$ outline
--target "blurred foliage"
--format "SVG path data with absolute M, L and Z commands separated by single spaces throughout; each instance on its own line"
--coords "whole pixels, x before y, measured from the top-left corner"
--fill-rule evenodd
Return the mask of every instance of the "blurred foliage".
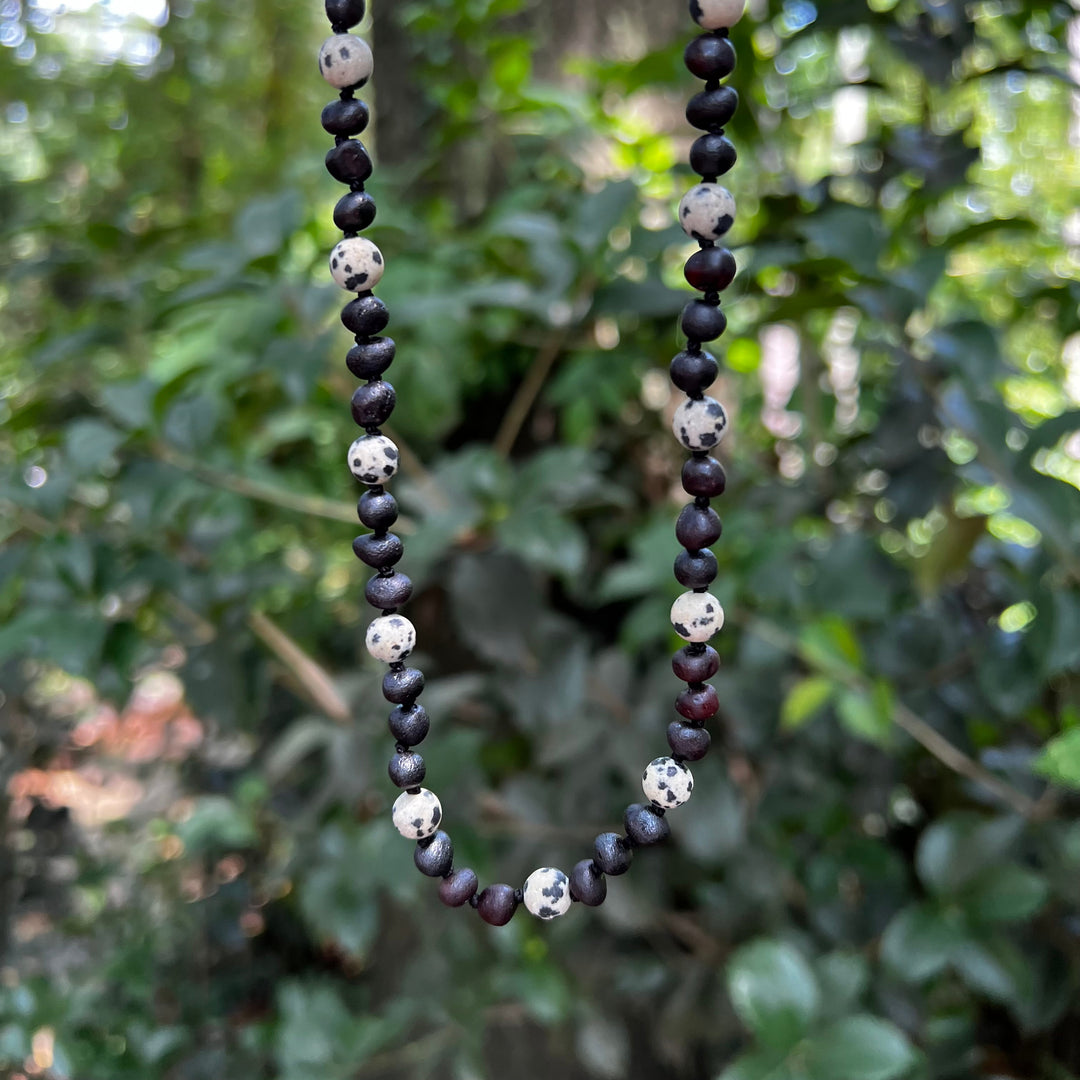
M 323 260 L 334 239 L 314 55 L 325 28 L 320 5 L 258 0 L 137 5 L 0 1 L 0 385 L 2 780 L 0 1068 L 47 1078 L 358 1077 L 698 1077 L 727 1080 L 858 1080 L 1079 1077 L 1080 727 L 1080 172 L 1076 10 L 1057 0 L 758 4 L 732 34 L 738 50 L 736 278 L 718 392 L 733 412 L 717 591 L 730 614 L 720 641 L 722 722 L 668 846 L 643 852 L 603 906 L 542 926 L 523 915 L 499 932 L 441 907 L 390 824 L 380 674 L 362 651 L 362 574 L 349 549 L 347 340 Z M 572 865 L 635 796 L 640 766 L 661 751 L 676 684 L 667 666 L 678 465 L 666 379 L 687 246 L 670 213 L 690 179 L 682 105 L 694 85 L 679 61 L 691 24 L 616 17 L 604 48 L 552 54 L 542 5 L 521 0 L 402 0 L 376 10 L 377 65 L 410 78 L 411 109 L 371 88 L 380 125 L 417 131 L 411 156 L 377 162 L 375 239 L 385 253 L 399 404 L 390 426 L 406 452 L 399 494 L 433 731 L 423 750 L 459 854 L 487 880 L 520 881 L 535 865 Z

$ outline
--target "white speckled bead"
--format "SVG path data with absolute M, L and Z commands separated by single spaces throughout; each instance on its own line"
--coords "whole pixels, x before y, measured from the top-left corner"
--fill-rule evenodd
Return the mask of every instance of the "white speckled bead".
M 675 435 L 686 448 L 692 450 L 708 450 L 718 445 L 727 431 L 728 423 L 726 412 L 720 402 L 711 397 L 706 396 L 699 399 L 688 399 L 676 409 L 673 419 L 672 428 Z
M 677 634 L 688 642 L 706 642 L 724 625 L 724 612 L 720 603 L 711 593 L 687 591 L 677 598 L 672 606 L 670 615 L 672 624 Z
M 556 868 L 547 867 L 535 870 L 526 880 L 523 889 L 523 901 L 530 913 L 543 920 L 549 920 L 566 913 L 571 905 L 568 876 L 562 871 Z
M 713 30 L 732 27 L 738 22 L 744 12 L 745 0 L 690 0 L 690 13 L 699 26 L 707 30 Z
M 690 189 L 680 201 L 678 215 L 680 225 L 689 236 L 699 241 L 716 241 L 725 235 L 733 225 L 736 209 L 735 200 L 731 193 L 721 185 L 713 183 L 701 183 Z
M 392 818 L 394 825 L 402 836 L 411 839 L 423 839 L 433 835 L 436 831 L 442 819 L 441 803 L 431 790 L 422 788 L 416 793 L 403 792 L 395 801 L 392 810 Z
M 351 34 L 340 34 L 328 38 L 322 45 L 319 55 L 319 65 L 320 73 L 331 86 L 340 89 L 362 85 L 370 78 L 373 70 L 373 56 L 370 48 L 365 41 Z
M 357 479 L 366 484 L 373 485 L 384 485 L 398 471 L 399 457 L 398 447 L 387 437 L 382 435 L 366 435 L 358 438 L 350 445 L 347 458 L 350 470 Z
M 392 663 L 403 660 L 410 654 L 416 643 L 416 635 L 414 626 L 408 619 L 398 614 L 377 617 L 370 623 L 366 633 L 365 643 L 370 655 L 376 659 L 388 663 Z
M 694 785 L 693 777 L 690 771 L 682 764 L 666 756 L 654 760 L 645 768 L 642 778 L 642 787 L 645 794 L 652 804 L 658 807 L 668 808 L 682 805 L 690 798 Z
M 335 282 L 345 290 L 355 292 L 368 291 L 374 287 L 382 277 L 385 268 L 382 254 L 375 244 L 363 237 L 345 238 L 335 246 L 330 255 L 330 269 Z

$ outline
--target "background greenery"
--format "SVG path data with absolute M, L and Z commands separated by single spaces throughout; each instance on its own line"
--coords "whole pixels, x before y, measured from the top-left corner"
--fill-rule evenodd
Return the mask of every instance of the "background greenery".
M 733 412 L 717 591 L 728 610 L 713 751 L 665 849 L 641 852 L 604 907 L 543 925 L 523 916 L 501 931 L 441 907 L 389 823 L 387 708 L 362 645 L 364 572 L 351 555 L 347 339 L 323 260 L 334 240 L 318 110 L 327 98 L 313 59 L 326 25 L 316 0 L 181 0 L 132 16 L 130 3 L 0 1 L 0 410 L 2 781 L 0 1073 L 50 1078 L 661 1077 L 791 1080 L 1080 1077 L 1080 824 L 1080 412 L 1080 106 L 1075 81 L 1080 24 L 1072 6 L 1044 0 L 758 2 L 737 30 L 737 262 L 718 394 Z M 689 177 L 681 49 L 693 29 L 680 4 L 496 0 L 383 0 L 374 10 L 377 240 L 389 260 L 383 295 L 399 347 L 393 434 L 405 451 L 399 494 L 433 733 L 423 748 L 459 854 L 487 880 L 519 881 L 536 864 L 571 866 L 635 796 L 640 766 L 661 751 L 677 685 L 667 665 L 678 464 L 666 378 L 688 249 L 670 214 Z

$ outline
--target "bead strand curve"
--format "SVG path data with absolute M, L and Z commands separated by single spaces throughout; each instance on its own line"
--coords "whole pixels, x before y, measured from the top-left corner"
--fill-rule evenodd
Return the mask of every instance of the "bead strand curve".
M 673 670 L 688 686 L 675 700 L 680 719 L 668 725 L 669 755 L 652 760 L 641 775 L 646 802 L 630 804 L 624 813 L 624 833 L 606 832 L 596 838 L 592 857 L 576 863 L 569 875 L 554 866 L 536 869 L 519 888 L 499 882 L 481 890 L 474 870 L 455 867 L 452 840 L 440 827 L 444 818 L 437 795 L 421 786 L 427 770 L 415 748 L 428 734 L 431 719 L 417 700 L 425 687 L 422 672 L 405 664 L 416 643 L 415 627 L 398 609 L 412 596 L 412 581 L 395 568 L 405 552 L 401 539 L 389 530 L 398 517 L 397 502 L 385 487 L 398 470 L 399 450 L 381 430 L 397 402 L 393 386 L 382 377 L 395 359 L 395 342 L 382 334 L 390 320 L 385 304 L 371 292 L 384 275 L 385 263 L 377 246 L 359 234 L 375 220 L 376 207 L 364 184 L 374 172 L 371 159 L 358 137 L 369 124 L 369 109 L 355 94 L 372 76 L 375 61 L 366 42 L 349 32 L 365 17 L 365 0 L 324 0 L 332 32 L 319 51 L 319 73 L 340 95 L 322 111 L 322 125 L 336 140 L 326 157 L 327 171 L 350 190 L 337 201 L 332 218 L 344 235 L 330 253 L 330 273 L 337 285 L 357 296 L 346 304 L 340 318 L 356 339 L 345 360 L 351 374 L 367 381 L 354 392 L 351 405 L 354 420 L 365 432 L 348 447 L 348 467 L 365 489 L 358 502 L 358 519 L 372 531 L 353 540 L 356 557 L 374 570 L 364 596 L 379 613 L 368 626 L 364 643 L 372 657 L 388 665 L 382 684 L 383 695 L 394 707 L 387 721 L 396 746 L 387 771 L 400 792 L 392 807 L 392 821 L 400 834 L 415 841 L 414 862 L 421 873 L 439 879 L 438 896 L 448 907 L 472 906 L 489 925 L 506 925 L 520 905 L 544 922 L 566 913 L 574 901 L 597 907 L 607 896 L 606 878 L 629 870 L 634 848 L 661 842 L 671 833 L 665 812 L 688 801 L 695 782 L 685 763 L 702 759 L 711 739 L 703 724 L 719 710 L 716 691 L 707 681 L 719 667 L 718 654 L 706 643 L 723 625 L 723 608 L 707 590 L 718 569 L 709 545 L 720 537 L 721 524 L 709 501 L 725 491 L 725 470 L 709 453 L 725 435 L 728 420 L 721 404 L 703 393 L 716 377 L 718 365 L 701 344 L 718 338 L 727 326 L 718 297 L 735 276 L 732 252 L 716 245 L 733 223 L 735 206 L 732 195 L 715 181 L 735 164 L 736 152 L 722 131 L 739 101 L 735 91 L 719 82 L 734 69 L 735 55 L 727 34 L 742 13 L 744 0 L 690 0 L 690 13 L 705 32 L 685 49 L 687 69 L 707 82 L 686 108 L 689 122 L 704 131 L 691 148 L 690 165 L 703 179 L 681 201 L 677 215 L 684 230 L 700 244 L 685 266 L 686 280 L 704 295 L 686 305 L 679 322 L 688 344 L 671 362 L 671 381 L 688 396 L 675 413 L 673 433 L 692 454 L 682 469 L 683 489 L 695 499 L 680 511 L 675 532 L 684 549 L 675 562 L 675 577 L 687 590 L 672 605 L 672 627 L 689 643 L 672 657 Z

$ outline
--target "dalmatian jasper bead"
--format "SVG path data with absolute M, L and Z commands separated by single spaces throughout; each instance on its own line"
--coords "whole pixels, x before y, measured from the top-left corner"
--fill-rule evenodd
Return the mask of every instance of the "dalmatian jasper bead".
M 340 34 L 328 38 L 321 47 L 319 57 L 319 69 L 325 80 L 332 86 L 339 89 L 363 85 L 371 76 L 373 69 L 373 56 L 370 48 L 365 41 L 351 34 Z
M 645 794 L 652 804 L 658 807 L 669 808 L 681 805 L 689 800 L 693 790 L 694 784 L 691 772 L 682 764 L 667 756 L 654 759 L 645 769 L 642 778 L 642 787 Z
M 368 239 L 360 237 L 345 238 L 335 246 L 330 257 L 330 269 L 335 282 L 344 289 L 351 292 L 362 292 L 371 290 L 381 278 L 385 269 L 383 257 L 377 246 Z
M 392 820 L 399 833 L 406 838 L 415 840 L 427 838 L 435 833 L 442 819 L 442 809 L 439 801 L 432 791 L 422 788 L 416 793 L 403 792 L 395 801 L 392 810 Z
M 728 425 L 728 418 L 722 405 L 712 397 L 705 396 L 699 399 L 688 399 L 676 409 L 672 424 L 672 430 L 681 443 L 689 450 L 709 450 L 718 445 L 726 433 Z
M 699 241 L 716 241 L 725 235 L 733 225 L 736 209 L 734 197 L 726 188 L 714 183 L 701 183 L 690 189 L 683 197 L 679 205 L 678 218 L 682 229 L 692 238 Z
M 744 11 L 745 0 L 690 0 L 689 8 L 692 17 L 703 29 L 712 30 L 732 27 L 738 22 Z
M 366 484 L 373 485 L 383 485 L 397 473 L 399 462 L 399 452 L 397 447 L 388 437 L 381 435 L 366 435 L 358 438 L 350 445 L 347 457 L 350 470 L 357 479 Z
M 711 593 L 687 591 L 677 598 L 672 606 L 670 615 L 672 624 L 677 634 L 685 640 L 692 642 L 706 642 L 724 625 L 724 612 L 720 603 Z
M 410 654 L 416 643 L 416 635 L 414 626 L 409 620 L 398 614 L 377 617 L 369 624 L 365 641 L 369 654 L 376 659 L 388 663 L 392 663 L 403 660 Z
M 556 868 L 547 867 L 535 870 L 526 880 L 523 889 L 524 904 L 530 913 L 542 920 L 549 920 L 566 913 L 571 905 L 568 876 L 562 871 Z

